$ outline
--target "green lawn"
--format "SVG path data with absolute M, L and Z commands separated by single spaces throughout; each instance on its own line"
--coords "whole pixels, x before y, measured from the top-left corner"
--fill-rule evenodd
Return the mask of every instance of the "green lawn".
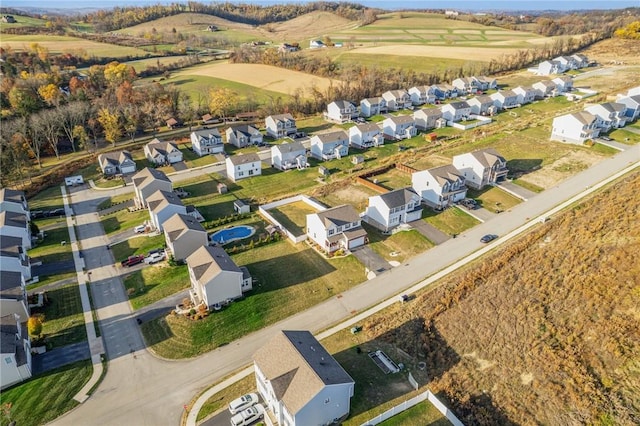
M 103 201 L 98 205 L 98 210 L 106 209 L 113 206 L 133 199 L 134 195 L 130 193 L 127 193 L 118 195 L 109 197 Z
M 425 207 L 423 211 L 423 219 L 443 232 L 450 235 L 454 234 L 458 234 L 479 224 L 480 222 L 456 207 L 448 208 L 440 212 L 437 212 L 427 207 Z
M 511 182 L 518 185 L 533 192 L 538 193 L 542 192 L 545 189 L 522 179 L 515 179 Z
M 106 235 L 112 234 L 116 232 L 125 230 L 142 224 L 144 221 L 149 219 L 149 212 L 145 209 L 132 212 L 127 210 L 123 210 L 109 214 L 109 215 L 102 217 L 101 222 L 103 226 Z
M 142 235 L 114 244 L 111 248 L 114 258 L 118 264 L 118 262 L 125 259 L 134 254 L 145 254 L 153 249 L 165 247 L 165 238 L 163 233 L 159 235 L 149 236 Z
M 640 134 L 629 131 L 623 128 L 617 129 L 610 132 L 608 136 L 618 142 L 631 145 L 640 143 Z M 637 126 L 631 126 L 636 129 L 640 130 Z
M 226 408 L 230 402 L 242 395 L 252 392 L 257 392 L 256 380 L 254 375 L 252 374 L 225 388 L 211 396 L 203 405 L 198 413 L 197 420 L 199 422 L 211 414 L 223 408 Z
M 36 195 L 28 200 L 28 203 L 30 211 L 41 210 L 49 210 L 61 208 L 64 208 L 60 186 L 52 186 L 41 191 Z
M 254 290 L 248 293 L 244 299 L 233 303 L 221 311 L 213 313 L 204 319 L 196 321 L 180 316 L 172 315 L 142 324 L 142 328 L 147 344 L 160 356 L 173 359 L 191 357 L 199 355 L 317 304 L 348 289 L 364 280 L 364 267 L 352 255 L 345 258 L 325 259 L 305 244 L 294 245 L 284 240 L 232 255 L 236 264 L 246 266 L 257 281 L 254 285 Z
M 379 424 L 383 426 L 421 426 L 425 425 L 434 426 L 448 426 L 452 424 L 428 401 L 424 401 L 405 411 Z
M 337 63 L 343 65 L 360 65 L 369 67 L 386 68 L 391 68 L 416 71 L 422 73 L 427 73 L 438 72 L 447 69 L 456 69 L 473 64 L 481 64 L 481 61 L 465 60 L 457 59 L 417 56 L 393 55 L 367 54 L 359 53 L 343 53 L 335 58 Z
M 92 373 L 92 367 L 91 362 L 87 360 L 65 366 L 32 378 L 26 382 L 22 383 L 2 392 L 2 404 L 11 403 L 11 418 L 18 426 L 36 426 L 48 423 L 61 415 L 77 406 L 78 402 L 72 398 L 88 381 Z M 0 425 L 5 426 L 9 425 L 9 419 L 3 415 Z
M 192 168 L 213 164 L 218 161 L 214 155 L 208 155 L 200 156 L 191 150 L 191 143 L 181 143 L 177 145 L 183 154 L 183 158 L 188 168 Z
M 165 262 L 133 272 L 124 278 L 124 283 L 133 309 L 136 310 L 162 299 L 184 289 L 189 288 L 190 283 L 187 266 L 170 266 Z
M 37 283 L 27 286 L 28 291 L 33 290 L 55 282 L 69 278 L 76 278 L 76 272 L 66 272 L 68 273 L 63 273 L 52 275 L 39 276 L 39 280 Z
M 43 337 L 49 349 L 52 347 L 61 347 L 72 343 L 76 343 L 87 339 L 79 290 L 77 284 L 73 284 L 52 290 L 46 291 L 46 302 L 44 308 L 36 308 L 32 309 L 32 314 L 40 313 L 44 314 L 43 331 Z
M 17 15 L 14 14 L 13 16 L 17 22 L 11 24 L 7 23 L 2 23 L 2 29 L 14 28 L 21 27 L 40 27 L 45 26 L 47 21 L 44 19 L 40 19 L 27 16 Z
M 521 200 L 506 192 L 496 187 L 486 187 L 481 190 L 468 189 L 467 193 L 467 197 L 475 199 L 480 205 L 482 207 L 494 213 L 508 210 L 520 203 Z
M 302 201 L 284 205 L 269 210 L 269 213 L 284 227 L 295 235 L 301 235 L 305 233 L 306 225 L 306 216 L 309 214 L 317 213 L 317 210 L 312 207 L 308 204 Z
M 68 229 L 65 223 L 58 227 L 44 231 L 45 235 L 44 239 L 37 242 L 31 250 L 28 250 L 28 255 L 33 258 L 39 258 L 45 263 L 50 263 L 54 262 L 72 260 L 73 258 Z M 66 241 L 65 245 L 61 245 L 61 241 Z
M 378 254 L 387 261 L 403 262 L 408 259 L 429 249 L 435 245 L 416 230 L 403 231 L 390 235 L 384 235 L 378 230 L 363 222 L 363 227 L 367 230 L 369 241 L 369 246 Z

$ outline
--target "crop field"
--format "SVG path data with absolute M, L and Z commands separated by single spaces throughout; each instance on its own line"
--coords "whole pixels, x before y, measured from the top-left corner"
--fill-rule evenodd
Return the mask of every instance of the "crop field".
M 174 63 L 186 58 L 187 58 L 186 54 L 181 56 L 172 56 L 168 57 L 152 58 L 130 61 L 124 62 L 128 65 L 133 66 L 137 73 L 144 70 L 148 67 L 161 65 L 162 66 Z
M 36 43 L 48 49 L 51 54 L 57 54 L 79 52 L 85 52 L 91 56 L 98 57 L 115 58 L 129 56 L 146 56 L 149 54 L 141 49 L 130 47 L 97 42 L 68 36 L 53 36 L 33 35 L 15 35 L 10 34 L 4 35 L 0 41 L 0 47 L 5 49 L 9 47 L 15 51 L 19 51 L 28 50 L 31 43 Z

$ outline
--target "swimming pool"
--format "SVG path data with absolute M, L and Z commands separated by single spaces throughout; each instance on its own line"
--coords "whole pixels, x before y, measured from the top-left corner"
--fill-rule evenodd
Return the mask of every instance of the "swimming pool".
M 221 244 L 225 244 L 234 241 L 243 239 L 249 237 L 255 233 L 255 228 L 250 226 L 244 225 L 240 225 L 218 231 L 211 235 L 211 241 Z

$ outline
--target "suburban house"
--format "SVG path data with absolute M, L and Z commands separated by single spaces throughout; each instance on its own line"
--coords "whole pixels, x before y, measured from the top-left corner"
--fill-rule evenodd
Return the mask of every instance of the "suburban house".
M 272 115 L 265 117 L 265 126 L 267 135 L 275 139 L 283 138 L 289 135 L 297 133 L 296 120 L 288 113 L 286 114 Z
M 559 63 L 561 68 L 565 71 L 577 68 L 576 63 L 573 57 L 569 56 L 559 56 L 553 59 L 553 61 Z
M 412 189 L 424 200 L 426 204 L 438 210 L 446 208 L 465 198 L 467 190 L 464 175 L 456 168 L 452 165 L 447 165 L 415 172 L 412 175 Z
M 151 194 L 147 199 L 147 203 L 150 215 L 151 224 L 159 231 L 162 232 L 164 223 L 172 216 L 177 213 L 182 214 L 187 214 L 187 210 L 178 196 L 173 192 L 159 190 Z
M 438 128 L 446 126 L 446 120 L 444 120 L 442 116 L 442 112 L 440 108 L 425 108 L 414 111 L 413 116 L 415 127 L 419 130 L 424 131 L 430 129 Z M 445 122 L 439 125 L 438 120 L 444 121 Z
M 588 59 L 585 55 L 581 54 L 574 54 L 570 56 L 573 60 L 577 69 L 588 67 L 589 63 Z
M 548 60 L 541 62 L 538 66 L 536 74 L 546 76 L 544 75 L 559 74 L 564 73 L 565 69 L 561 63 L 555 60 Z
M 441 108 L 443 118 L 449 122 L 458 122 L 464 119 L 468 119 L 471 114 L 471 108 L 469 104 L 465 101 L 460 101 L 456 102 L 452 102 L 448 104 L 442 105 Z
M 354 393 L 355 382 L 309 331 L 292 331 L 282 330 L 253 355 L 257 388 L 265 403 L 267 410 L 271 411 L 278 424 L 282 426 L 314 426 L 338 424 L 348 416 L 350 411 L 350 400 Z
M 515 93 L 517 98 L 516 103 L 521 105 L 530 103 L 534 101 L 536 97 L 537 91 L 531 87 L 519 86 L 513 89 L 513 93 Z
M 625 126 L 626 122 L 625 116 L 626 108 L 625 104 L 614 102 L 608 102 L 606 103 L 598 104 L 587 106 L 584 110 L 596 116 L 596 126 L 600 128 L 602 131 L 607 132 L 612 129 L 620 128 Z
M 144 150 L 145 155 L 148 161 L 157 165 L 172 164 L 183 160 L 183 154 L 173 142 L 162 142 L 156 138 L 145 145 Z
M 209 308 L 243 297 L 243 293 L 252 289 L 252 279 L 246 267 L 241 268 L 237 266 L 222 247 L 202 246 L 186 258 L 191 285 L 189 293 L 192 301 L 196 306 L 203 304 Z
M 216 117 L 214 117 L 210 114 L 207 113 L 201 117 L 203 126 L 204 125 L 221 123 L 221 119 Z
M 239 148 L 242 148 L 253 145 L 259 145 L 263 143 L 263 135 L 258 129 L 250 125 L 241 125 L 239 126 L 229 127 L 226 131 L 227 142 Z
M 402 89 L 398 90 L 393 90 L 387 91 L 382 94 L 382 97 L 386 102 L 388 110 L 393 111 L 397 111 L 408 108 L 412 106 L 412 101 L 407 91 Z
M 412 104 L 415 106 L 427 104 L 431 104 L 435 103 L 435 89 L 431 86 L 422 85 L 424 86 L 415 86 L 409 89 L 408 93 L 411 99 Z
M 640 94 L 636 95 L 624 96 L 618 98 L 616 102 L 625 105 L 625 116 L 626 120 L 630 122 L 636 120 L 640 115 Z
M 380 127 L 375 123 L 364 123 L 351 127 L 349 130 L 349 145 L 355 148 L 362 149 L 383 145 L 384 143 L 384 139 Z
M 573 88 L 573 79 L 569 76 L 565 75 L 561 75 L 551 80 L 552 82 L 556 84 L 556 89 L 558 93 L 563 93 L 570 92 Z
M 401 224 L 410 222 L 421 219 L 422 213 L 421 199 L 411 188 L 402 188 L 379 195 L 369 197 L 368 202 L 368 206 L 363 217 L 364 220 L 371 225 L 385 232 L 389 231 Z
M 225 158 L 227 176 L 231 181 L 235 182 L 239 180 L 255 176 L 261 175 L 261 170 L 262 166 L 260 158 L 257 153 L 247 153 L 243 154 L 235 155 Z
M 271 147 L 271 159 L 272 167 L 282 170 L 294 169 L 303 169 L 308 167 L 308 164 L 306 154 L 306 148 L 298 141 L 292 141 L 294 142 L 275 145 Z
M 475 189 L 481 189 L 485 186 L 494 184 L 505 179 L 508 172 L 506 160 L 494 149 L 489 148 L 454 156 L 452 162 L 453 166 L 461 172 L 465 179 L 466 185 Z
M 203 156 L 209 154 L 219 154 L 224 152 L 224 147 L 222 138 L 217 128 L 207 129 L 192 132 L 190 136 L 193 151 L 200 156 Z
M 480 95 L 471 98 L 465 102 L 470 106 L 470 113 L 477 115 L 493 115 L 497 112 L 493 100 L 490 96 L 486 95 Z
M 10 236 L 20 238 L 22 247 L 26 250 L 31 249 L 32 245 L 31 238 L 31 231 L 28 217 L 26 214 L 9 211 L 2 211 L 0 214 L 0 233 L 4 236 Z
M 486 91 L 486 90 L 495 89 L 497 86 L 497 80 L 493 78 L 484 76 L 472 76 L 471 79 L 475 81 L 477 90 Z
M 136 169 L 136 164 L 131 155 L 128 151 L 117 151 L 100 154 L 98 157 L 99 164 L 104 175 L 109 175 L 135 173 Z
M 494 100 L 494 104 L 499 110 L 506 109 L 514 108 L 520 106 L 518 102 L 518 95 L 511 90 L 504 90 L 491 94 L 490 97 Z
M 208 244 L 208 236 L 206 231 L 203 227 L 193 216 L 186 214 L 175 214 L 163 223 L 166 246 L 170 251 L 176 261 L 183 261 L 190 255 L 200 247 Z
M 0 188 L 0 211 L 10 211 L 27 215 L 29 215 L 29 210 L 27 201 L 25 195 L 24 191 L 10 189 L 6 188 Z
M 582 111 L 574 113 L 568 114 L 556 117 L 553 121 L 552 126 L 551 140 L 578 144 L 582 144 L 586 141 L 599 136 L 600 129 L 597 126 L 597 117 L 586 111 Z
M 170 129 L 172 129 L 177 128 L 182 126 L 182 122 L 177 119 L 173 117 L 170 117 L 170 118 L 166 120 L 166 126 Z
M 23 381 L 30 378 L 32 373 L 31 346 L 26 327 L 14 315 L 10 314 L 5 315 L 3 310 L 3 315 L 0 319 L 0 355 L 2 359 L 2 363 L 0 363 L 0 389 L 4 389 L 12 385 Z
M 382 97 L 374 97 L 363 99 L 360 103 L 360 115 L 364 117 L 369 117 L 383 113 L 387 112 L 387 105 L 386 100 Z
M 460 77 L 452 81 L 452 85 L 456 88 L 459 94 L 475 94 L 478 90 L 477 86 L 478 82 L 469 77 Z
M 399 116 L 391 116 L 383 120 L 383 132 L 386 137 L 397 140 L 408 139 L 417 135 L 417 129 L 412 115 L 403 115 Z
M 342 205 L 319 212 L 307 215 L 306 220 L 307 236 L 313 241 L 320 246 L 321 249 L 331 254 L 339 249 L 348 250 L 367 244 L 367 234 L 361 225 L 361 219 L 358 213 L 352 205 Z
M 536 82 L 531 87 L 537 91 L 537 97 L 541 98 L 557 96 L 558 92 L 557 91 L 556 85 L 553 81 L 549 80 L 544 81 Z
M 637 86 L 630 89 L 628 89 L 626 96 L 630 96 L 629 97 L 633 96 L 640 95 L 640 86 Z
M 0 311 L 4 315 L 13 314 L 17 315 L 20 322 L 26 322 L 30 316 L 27 297 L 25 280 L 21 272 L 0 270 Z
M 327 107 L 327 111 L 325 115 L 327 120 L 333 121 L 339 123 L 344 123 L 349 122 L 353 120 L 358 117 L 358 113 L 357 109 L 351 102 L 342 100 L 330 102 Z
M 443 100 L 457 97 L 458 95 L 457 89 L 453 86 L 445 83 L 441 83 L 443 84 L 432 85 L 434 95 L 437 100 Z
M 313 135 L 310 140 L 310 152 L 312 157 L 321 160 L 327 160 L 338 159 L 348 155 L 348 149 L 349 141 L 347 133 L 342 130 Z
M 30 280 L 32 276 L 30 259 L 21 244 L 22 238 L 10 236 L 0 233 L 0 265 L 2 265 L 2 270 L 9 272 L 18 272 L 22 274 L 25 280 Z
M 147 200 L 149 196 L 159 190 L 168 192 L 172 192 L 173 188 L 171 180 L 167 177 L 165 173 L 159 170 L 147 167 L 135 174 L 132 178 L 135 194 L 135 203 L 137 207 L 147 207 Z

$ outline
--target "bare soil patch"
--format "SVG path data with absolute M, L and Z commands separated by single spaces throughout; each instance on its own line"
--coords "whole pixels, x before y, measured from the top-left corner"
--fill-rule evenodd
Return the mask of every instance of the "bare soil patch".
M 318 12 L 312 12 L 284 22 L 258 27 L 258 30 L 267 38 L 285 42 L 290 42 L 298 40 L 319 37 L 325 34 L 357 27 L 357 23 L 329 12 L 316 11 Z
M 546 189 L 553 187 L 570 176 L 591 166 L 603 160 L 604 157 L 583 151 L 569 151 L 569 153 L 551 164 L 531 173 L 522 176 L 522 180 L 535 185 Z

